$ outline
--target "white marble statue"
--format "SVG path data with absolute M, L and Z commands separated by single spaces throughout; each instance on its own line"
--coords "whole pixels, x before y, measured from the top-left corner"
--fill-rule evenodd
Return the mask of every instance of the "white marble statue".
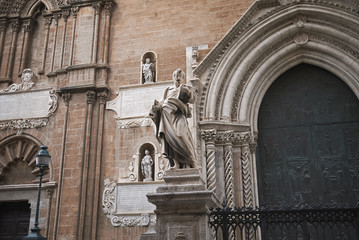
M 146 58 L 146 60 L 144 64 L 142 66 L 142 71 L 144 83 L 150 83 L 154 82 L 154 76 L 155 72 L 154 65 L 155 64 L 151 63 L 150 58 Z
M 190 103 L 194 103 L 195 97 L 191 87 L 183 83 L 186 74 L 180 69 L 173 72 L 173 77 L 174 85 L 167 88 L 164 92 L 163 98 L 160 102 L 156 100 L 152 107 L 150 115 L 156 125 L 156 133 L 162 144 L 162 152 L 165 157 L 168 158 L 171 169 L 184 168 L 193 168 L 198 166 L 192 136 L 186 119 L 191 117 L 191 111 L 188 104 Z
M 145 155 L 142 159 L 141 163 L 141 167 L 142 175 L 146 178 L 143 180 L 144 182 L 149 181 L 153 181 L 152 175 L 152 171 L 153 161 L 151 155 L 150 157 L 150 152 L 147 150 L 145 150 Z

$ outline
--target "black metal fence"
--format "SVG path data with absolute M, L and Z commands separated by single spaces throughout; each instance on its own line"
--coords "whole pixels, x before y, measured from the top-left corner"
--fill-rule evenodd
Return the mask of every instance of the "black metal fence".
M 236 239 L 241 240 L 332 240 L 359 240 L 359 203 L 355 206 L 351 206 L 347 204 L 308 205 L 304 205 L 293 207 L 262 207 L 254 209 L 242 208 L 235 208 L 235 209 L 224 207 L 211 210 L 209 214 L 209 224 L 212 230 L 214 239 L 221 240 L 232 240 Z

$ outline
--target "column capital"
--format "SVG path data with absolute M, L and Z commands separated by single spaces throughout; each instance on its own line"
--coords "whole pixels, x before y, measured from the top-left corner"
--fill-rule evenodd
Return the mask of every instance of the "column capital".
M 105 5 L 104 10 L 105 8 L 105 12 L 107 16 L 111 16 L 113 7 L 114 7 L 114 4 L 111 2 L 107 2 Z
M 87 104 L 94 104 L 96 99 L 96 92 L 94 91 L 90 91 L 92 90 L 86 92 L 87 100 Z
M 76 18 L 79 10 L 79 7 L 77 6 L 75 6 L 71 8 L 71 13 L 74 18 Z
M 65 106 L 69 106 L 69 102 L 71 98 L 71 93 L 62 93 L 61 96 L 65 104 Z
M 101 5 L 102 7 L 101 3 L 93 3 L 92 6 L 94 9 L 94 11 L 95 15 L 99 15 L 101 10 Z
M 201 135 L 203 139 L 204 139 L 206 143 L 209 142 L 213 142 L 214 144 L 217 134 L 217 133 L 216 129 L 212 129 L 208 130 L 202 130 Z
M 101 91 L 103 92 L 98 92 L 97 95 L 98 99 L 99 97 L 100 103 L 100 104 L 104 105 L 106 103 L 108 96 L 108 95 L 107 91 Z

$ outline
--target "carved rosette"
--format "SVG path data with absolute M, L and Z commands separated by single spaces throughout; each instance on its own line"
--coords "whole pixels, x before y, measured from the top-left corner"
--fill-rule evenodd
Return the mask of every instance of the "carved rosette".
M 102 205 L 104 213 L 107 215 L 111 215 L 115 213 L 116 211 L 116 200 L 117 190 L 117 186 L 116 182 L 112 181 L 108 180 L 110 179 L 105 179 L 104 183 L 105 183 L 103 195 Z
M 215 129 L 211 129 L 213 130 L 206 130 L 202 131 L 202 136 L 205 141 L 206 147 L 206 159 L 207 179 L 207 186 L 208 190 L 215 192 L 216 188 L 216 183 L 215 154 L 215 144 L 216 134 L 217 134 Z

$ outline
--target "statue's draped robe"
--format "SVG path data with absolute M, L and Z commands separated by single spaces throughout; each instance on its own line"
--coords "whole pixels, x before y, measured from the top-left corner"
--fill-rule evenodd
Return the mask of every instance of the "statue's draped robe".
M 164 144 L 164 152 L 169 160 L 171 166 L 175 165 L 173 159 L 177 160 L 181 165 L 185 164 L 193 167 L 197 166 L 194 146 L 192 136 L 188 126 L 187 118 L 192 116 L 191 115 L 188 103 L 194 103 L 194 97 L 192 92 L 187 85 L 180 85 L 178 88 L 174 87 L 170 87 L 165 90 L 163 99 L 162 110 L 160 114 L 160 120 L 158 125 L 157 136 L 162 140 L 162 144 Z
M 153 82 L 153 72 L 154 68 L 153 63 L 149 63 L 148 65 L 147 63 L 143 65 L 143 72 L 144 82 L 146 83 Z

